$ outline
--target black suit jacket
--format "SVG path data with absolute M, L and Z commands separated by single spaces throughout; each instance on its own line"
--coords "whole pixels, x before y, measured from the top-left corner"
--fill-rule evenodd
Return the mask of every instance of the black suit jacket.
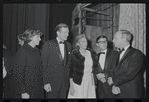
M 124 55 L 118 64 L 115 70 L 113 75 L 112 76 L 112 77 L 114 84 L 120 88 L 121 92 L 119 96 L 121 98 L 141 98 L 141 97 L 143 93 L 143 82 L 142 78 L 143 78 L 142 72 L 144 60 L 144 55 L 140 50 L 130 47 L 129 47 L 124 54 Z
M 67 68 L 69 60 L 70 60 L 71 44 L 67 42 L 65 42 L 65 56 L 64 60 L 63 60 L 59 47 L 58 42 L 55 38 L 54 40 L 50 40 L 44 43 L 42 50 L 41 55 L 43 62 L 43 79 L 44 85 L 50 83 L 51 87 L 53 92 L 57 92 L 59 91 L 62 84 L 63 83 L 65 83 L 65 87 L 66 91 L 68 89 L 69 81 L 69 76 L 68 72 L 69 72 L 68 68 Z
M 105 61 L 104 69 L 102 71 L 102 69 L 99 63 L 98 62 L 99 66 L 98 64 L 98 69 L 97 74 L 100 73 L 101 73 L 105 74 L 106 80 L 110 75 L 112 73 L 109 73 L 113 71 L 113 69 L 112 68 L 116 66 L 116 59 L 118 56 L 118 52 L 111 49 L 107 49 L 107 51 Z M 111 87 L 110 87 L 106 81 L 106 83 L 102 83 L 99 79 L 98 81 L 98 90 L 99 98 L 113 98 L 114 97 L 111 91 Z

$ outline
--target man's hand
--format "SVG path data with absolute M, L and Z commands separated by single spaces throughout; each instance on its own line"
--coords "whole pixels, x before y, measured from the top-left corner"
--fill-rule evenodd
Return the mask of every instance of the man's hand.
M 105 77 L 106 76 L 102 73 L 98 73 L 97 76 L 98 80 L 100 80 L 100 79 Z
M 29 99 L 30 95 L 27 93 L 22 93 L 22 99 Z
M 112 77 L 109 77 L 108 79 L 108 83 L 110 86 L 113 82 Z
M 119 94 L 120 92 L 121 94 L 120 89 L 121 88 L 113 86 L 112 89 L 112 93 L 115 95 Z
M 103 84 L 104 82 L 105 84 L 106 80 L 105 78 L 101 78 L 100 80 Z
M 52 91 L 51 86 L 49 83 L 45 85 L 44 86 L 45 91 L 46 89 L 46 92 Z

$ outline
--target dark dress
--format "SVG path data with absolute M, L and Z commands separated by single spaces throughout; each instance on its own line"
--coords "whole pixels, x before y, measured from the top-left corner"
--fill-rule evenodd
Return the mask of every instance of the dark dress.
M 44 97 L 43 88 L 43 84 L 42 73 L 43 67 L 41 57 L 39 53 L 39 51 L 36 47 L 34 48 L 33 48 L 29 45 L 25 43 L 18 51 L 15 56 L 12 64 L 11 77 L 10 84 L 11 82 L 10 98 L 21 98 L 21 94 L 24 93 L 28 93 L 30 96 L 30 98 L 42 98 Z

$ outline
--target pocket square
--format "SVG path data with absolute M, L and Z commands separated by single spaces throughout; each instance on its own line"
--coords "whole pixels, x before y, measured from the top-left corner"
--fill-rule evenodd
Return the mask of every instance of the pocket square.
M 68 52 L 69 55 L 71 52 Z

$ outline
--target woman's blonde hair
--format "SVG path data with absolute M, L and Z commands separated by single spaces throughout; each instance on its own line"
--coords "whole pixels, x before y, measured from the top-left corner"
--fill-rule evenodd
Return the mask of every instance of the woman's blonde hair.
M 85 38 L 87 37 L 83 34 L 80 34 L 76 36 L 75 39 L 74 45 L 74 49 L 79 49 L 79 45 L 78 44 L 80 40 L 80 39 Z

